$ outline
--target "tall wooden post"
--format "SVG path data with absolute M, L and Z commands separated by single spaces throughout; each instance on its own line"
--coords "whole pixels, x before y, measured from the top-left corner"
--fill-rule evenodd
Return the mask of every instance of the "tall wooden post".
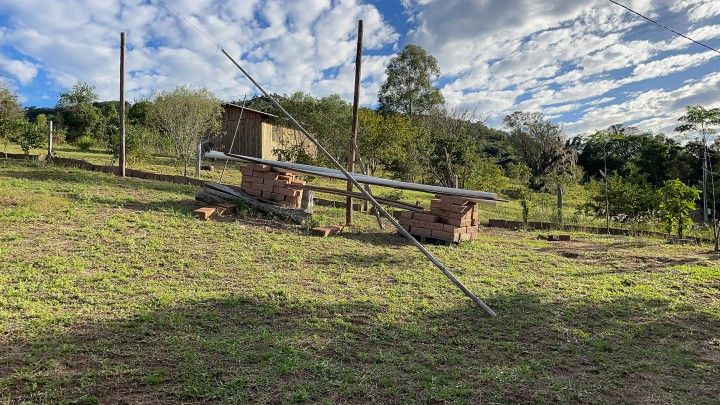
M 53 155 L 53 124 L 52 120 L 49 121 L 48 136 L 48 143 L 47 156 L 47 160 L 51 160 Z
M 126 144 L 125 121 L 125 93 L 124 89 L 125 71 L 125 66 L 124 62 L 125 56 L 125 33 L 121 31 L 120 38 L 120 84 L 119 117 L 119 133 L 120 137 L 119 154 L 119 175 L 124 178 L 126 174 Z
M 353 172 L 357 153 L 356 149 L 358 125 L 358 119 L 359 99 L 361 75 L 362 46 L 363 28 L 363 20 L 358 20 L 358 27 L 356 57 L 355 82 L 353 104 L 353 117 L 348 157 L 348 163 L 347 167 L 349 172 Z M 351 227 L 353 220 L 353 198 L 348 196 L 346 199 L 346 225 Z M 353 184 L 348 180 L 347 187 L 347 191 L 353 191 Z

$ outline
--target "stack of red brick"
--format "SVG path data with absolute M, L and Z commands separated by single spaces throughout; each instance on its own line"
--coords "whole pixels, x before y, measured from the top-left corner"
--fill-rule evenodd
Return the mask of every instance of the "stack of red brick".
M 301 186 L 305 185 L 305 182 L 297 178 L 296 174 L 278 169 L 268 165 L 249 163 L 242 170 L 242 178 L 241 189 L 248 194 L 268 200 L 276 202 L 288 207 L 297 208 L 301 207 L 302 191 Z
M 475 202 L 459 197 L 439 195 L 431 201 L 431 207 L 430 212 L 401 211 L 399 221 L 407 231 L 416 236 L 431 238 L 449 242 L 458 242 L 475 239 L 478 231 L 478 210 Z

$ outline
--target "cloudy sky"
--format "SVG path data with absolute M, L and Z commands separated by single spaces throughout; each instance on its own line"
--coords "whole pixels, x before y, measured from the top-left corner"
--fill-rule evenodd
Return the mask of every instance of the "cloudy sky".
M 57 102 L 57 95 L 81 79 L 95 85 L 103 99 L 117 99 L 119 31 L 127 32 L 128 99 L 132 100 L 181 83 L 208 87 L 222 98 L 232 100 L 256 93 L 209 41 L 173 12 L 173 7 L 243 62 L 270 91 L 285 93 L 301 90 L 320 96 L 337 93 L 351 100 L 356 24 L 361 17 L 365 23 L 362 103 L 374 106 L 387 62 L 407 43 L 420 44 L 438 59 L 442 73 L 438 84 L 449 104 L 476 108 L 492 126 L 500 126 L 503 115 L 516 110 L 544 112 L 574 135 L 620 122 L 656 132 L 671 132 L 685 105 L 720 106 L 720 55 L 673 35 L 604 0 L 163 0 L 3 0 L 0 6 L 0 66 L 25 105 L 52 106 Z M 717 0 L 623 0 L 626 5 L 715 48 L 720 48 L 720 5 Z

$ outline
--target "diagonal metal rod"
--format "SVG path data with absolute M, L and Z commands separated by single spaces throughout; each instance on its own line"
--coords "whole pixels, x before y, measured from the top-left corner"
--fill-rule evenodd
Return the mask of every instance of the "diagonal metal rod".
M 277 108 L 284 113 L 293 124 L 300 131 L 321 151 L 323 155 L 335 165 L 343 174 L 365 197 L 382 215 L 388 219 L 395 228 L 407 239 L 414 245 L 439 269 L 444 273 L 447 278 L 467 296 L 480 307 L 490 316 L 496 316 L 495 312 L 476 296 L 466 287 L 437 259 L 418 241 L 389 214 L 361 185 L 319 142 L 315 137 L 310 134 L 290 113 L 283 108 L 275 98 L 271 95 L 238 63 L 228 52 L 221 48 L 221 52 L 243 73 L 245 77 L 253 83 L 272 103 Z

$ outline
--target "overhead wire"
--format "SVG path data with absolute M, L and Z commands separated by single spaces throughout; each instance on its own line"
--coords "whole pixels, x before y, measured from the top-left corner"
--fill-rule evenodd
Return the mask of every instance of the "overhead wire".
M 692 42 L 703 47 L 720 54 L 720 50 L 719 50 L 701 42 L 694 39 L 686 35 L 681 33 L 670 27 L 662 24 L 657 21 L 646 16 L 618 2 L 614 0 L 609 0 L 610 2 L 615 4 L 648 21 L 660 27 Z

